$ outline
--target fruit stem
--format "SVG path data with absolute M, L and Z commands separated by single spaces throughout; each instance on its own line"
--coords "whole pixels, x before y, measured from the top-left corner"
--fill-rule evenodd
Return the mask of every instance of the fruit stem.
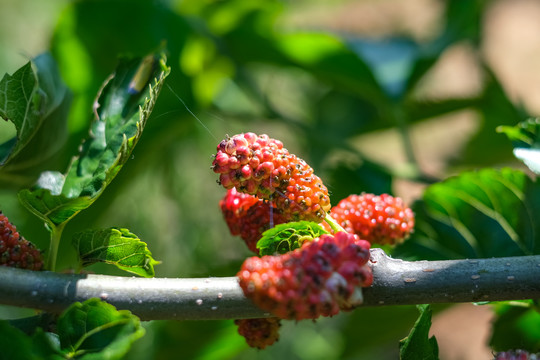
M 342 227 L 339 224 L 335 219 L 333 219 L 329 213 L 326 213 L 325 220 L 327 222 L 334 232 L 346 232 L 346 230 Z
M 55 271 L 57 255 L 59 247 L 61 237 L 65 224 L 61 224 L 57 226 L 51 226 L 51 239 L 49 247 L 49 250 L 47 255 L 46 268 L 51 271 Z

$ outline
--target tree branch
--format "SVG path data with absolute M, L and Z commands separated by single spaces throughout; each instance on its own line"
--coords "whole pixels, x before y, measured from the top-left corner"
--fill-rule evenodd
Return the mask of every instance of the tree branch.
M 103 299 L 120 309 L 129 310 L 144 320 L 172 319 L 183 320 L 204 320 L 266 317 L 271 315 L 260 310 L 244 296 L 236 277 L 182 279 L 178 278 L 144 278 L 65 274 L 50 272 L 36 272 L 0 266 L 0 304 L 39 309 L 54 313 L 60 313 L 72 303 L 95 297 Z M 468 260 L 430 261 L 406 261 L 390 258 L 381 249 L 371 249 L 371 264 L 375 280 L 372 286 L 363 290 L 365 306 L 494 301 L 540 298 L 540 255 L 532 256 Z

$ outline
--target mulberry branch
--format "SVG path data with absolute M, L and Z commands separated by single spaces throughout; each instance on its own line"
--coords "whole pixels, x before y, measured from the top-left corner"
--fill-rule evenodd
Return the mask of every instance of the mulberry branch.
M 74 302 L 96 297 L 111 303 L 119 309 L 129 310 L 144 320 L 174 319 L 181 320 L 207 320 L 267 317 L 271 315 L 259 309 L 245 297 L 236 277 L 204 278 L 141 278 L 92 275 L 63 274 L 51 272 L 38 272 L 0 266 L 0 304 L 39 309 L 53 313 L 60 313 Z M 406 261 L 390 258 L 381 249 L 371 249 L 371 260 L 374 279 L 372 287 L 363 289 L 363 306 L 407 305 L 429 303 L 480 302 L 540 298 L 540 255 L 516 257 L 481 259 L 434 261 Z

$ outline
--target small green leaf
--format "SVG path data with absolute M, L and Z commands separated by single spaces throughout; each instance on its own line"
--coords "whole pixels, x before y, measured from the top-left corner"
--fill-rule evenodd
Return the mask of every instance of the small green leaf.
M 54 172 L 43 172 L 36 187 L 31 190 L 25 189 L 19 192 L 19 199 L 29 210 L 42 219 L 52 228 L 65 223 L 79 212 L 92 204 L 106 188 L 130 157 L 132 151 L 142 134 L 143 129 L 156 101 L 164 81 L 171 70 L 165 65 L 164 56 L 154 58 L 161 66 L 155 66 L 149 79 L 156 79 L 154 85 L 145 87 L 142 92 L 134 92 L 132 87 L 134 78 L 142 60 L 140 59 L 122 60 L 111 78 L 105 83 L 96 101 L 94 110 L 96 117 L 91 126 L 90 137 L 82 144 L 79 156 L 74 159 L 65 175 Z
M 323 234 L 328 233 L 322 226 L 316 223 L 307 221 L 301 221 L 299 222 L 292 222 L 276 225 L 275 227 L 264 232 L 261 238 L 257 243 L 257 247 L 261 256 L 266 255 L 283 254 L 293 250 L 302 246 L 303 243 L 307 241 L 311 241 Z
M 54 333 L 50 332 L 44 332 L 42 328 L 37 328 L 35 332 L 32 336 L 32 344 L 34 353 L 38 355 L 40 359 L 52 360 L 56 360 L 65 359 L 65 355 L 62 351 L 60 347 L 60 341 L 58 335 Z
M 143 242 L 135 235 L 131 233 L 126 229 L 108 228 L 109 229 L 92 230 L 88 230 L 75 234 L 73 238 L 73 242 L 84 267 L 98 262 L 102 262 L 114 265 L 123 270 L 129 272 L 145 277 L 152 277 L 155 275 L 154 266 L 160 263 L 152 258 L 152 253 L 147 249 L 147 244 Z
M 438 360 L 438 345 L 435 336 L 429 337 L 429 332 L 431 325 L 431 320 L 432 312 L 429 305 L 417 305 L 420 315 L 410 332 L 407 338 L 400 341 L 400 360 L 414 360 L 418 359 L 427 360 Z
M 514 148 L 513 152 L 516 157 L 523 162 L 536 174 L 540 174 L 540 118 L 534 118 L 520 123 L 515 126 L 501 126 L 497 128 L 497 131 L 505 134 L 511 141 Z
M 496 351 L 505 351 L 509 349 L 522 349 L 534 353 L 540 351 L 540 314 L 538 311 L 538 304 L 533 300 L 529 300 L 524 302 L 505 302 L 494 304 L 493 307 L 495 310 L 496 317 L 493 323 L 492 333 L 490 341 L 490 346 Z
M 0 83 L 0 117 L 15 124 L 16 135 L 0 145 L 0 167 L 17 158 L 17 169 L 35 166 L 41 160 L 48 157 L 58 150 L 64 142 L 67 135 L 67 106 L 70 102 L 71 97 L 67 88 L 61 80 L 57 66 L 50 54 L 44 53 L 22 67 L 12 75 L 5 74 Z M 19 156 L 27 146 L 31 146 L 31 151 L 25 151 L 23 156 Z M 36 70 L 35 72 L 32 67 L 32 63 Z
M 16 359 L 25 360 L 36 360 L 40 358 L 32 352 L 32 342 L 30 337 L 11 325 L 6 321 L 0 319 L 0 360 L 12 360 Z
M 484 258 L 540 254 L 540 225 L 537 220 L 540 216 L 540 186 L 519 170 L 505 168 L 500 170 L 488 169 L 464 173 L 428 187 L 425 192 L 422 200 L 413 204 L 416 220 L 415 231 L 409 239 L 395 249 L 393 256 L 412 259 L 423 259 L 432 260 L 439 259 Z
M 141 325 L 138 317 L 125 310 L 116 310 L 114 306 L 94 298 L 81 303 L 75 303 L 59 317 L 57 331 L 59 335 L 62 349 L 66 354 L 66 358 L 71 358 L 88 360 L 109 359 L 120 359 L 127 353 L 133 342 L 144 335 L 144 330 Z

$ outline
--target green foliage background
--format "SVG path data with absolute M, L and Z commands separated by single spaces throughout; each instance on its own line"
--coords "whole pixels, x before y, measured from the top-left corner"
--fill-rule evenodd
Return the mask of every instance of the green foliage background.
M 439 27 L 422 40 L 404 32 L 376 40 L 297 25 L 290 20 L 320 2 L 172 0 L 48 1 L 9 1 L 0 4 L 0 15 L 22 13 L 10 22 L 42 20 L 27 29 L 13 25 L 25 35 L 10 31 L 0 32 L 0 71 L 11 73 L 28 59 L 13 56 L 39 31 L 44 43 L 31 45 L 33 49 L 49 50 L 58 63 L 62 77 L 73 94 L 68 140 L 55 156 L 40 159 L 40 166 L 12 170 L 0 176 L 0 207 L 25 237 L 46 249 L 48 234 L 41 223 L 17 202 L 16 191 L 34 183 L 42 169 L 63 171 L 88 129 L 94 97 L 106 77 L 115 69 L 119 55 L 128 54 L 142 56 L 165 45 L 171 73 L 131 159 L 95 204 L 69 223 L 64 232 L 64 239 L 85 228 L 123 227 L 137 234 L 162 264 L 156 267 L 156 277 L 232 276 L 250 253 L 238 239 L 230 236 L 217 206 L 224 192 L 209 168 L 216 145 L 225 135 L 251 131 L 281 139 L 287 148 L 311 164 L 329 187 L 334 204 L 352 192 L 390 192 L 415 200 L 414 189 L 465 169 L 513 163 L 511 143 L 494 129 L 501 125 L 512 126 L 525 119 L 526 110 L 514 104 L 478 50 L 482 45 L 482 20 L 490 2 L 478 1 L 444 3 Z M 358 310 L 314 323 L 285 323 L 279 343 L 262 352 L 248 348 L 231 321 L 143 323 L 147 334 L 134 345 L 128 359 L 249 359 L 253 358 L 322 359 L 393 359 L 399 355 L 398 341 L 406 336 L 417 316 L 416 307 L 390 307 Z M 442 116 L 465 110 L 473 112 L 474 127 L 459 140 L 439 172 L 426 171 L 416 161 L 423 149 L 411 145 L 410 130 L 438 125 Z M 432 97 L 423 82 L 447 50 L 464 45 L 472 48 L 483 79 L 478 91 L 454 97 Z M 59 256 L 59 269 L 74 267 L 75 253 L 65 240 Z M 0 143 L 14 130 L 0 121 Z M 96 272 L 117 274 L 116 270 L 98 265 L 92 267 Z M 429 139 L 429 131 L 420 136 Z

